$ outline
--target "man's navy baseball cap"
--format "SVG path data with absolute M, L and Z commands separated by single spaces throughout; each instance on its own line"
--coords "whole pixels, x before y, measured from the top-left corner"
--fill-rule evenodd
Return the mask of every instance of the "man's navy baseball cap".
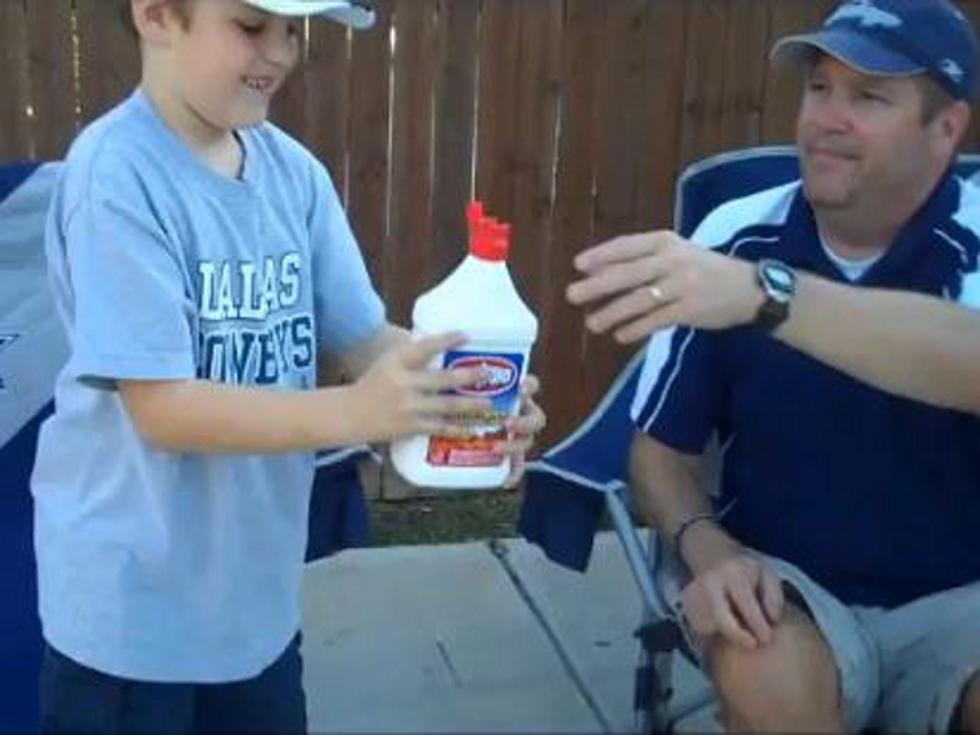
M 835 58 L 860 72 L 880 76 L 909 76 L 926 73 L 955 99 L 973 101 L 977 92 L 978 41 L 970 20 L 950 0 L 848 0 L 840 5 L 826 20 L 820 29 L 810 33 L 787 37 L 775 43 L 771 56 L 819 50 Z

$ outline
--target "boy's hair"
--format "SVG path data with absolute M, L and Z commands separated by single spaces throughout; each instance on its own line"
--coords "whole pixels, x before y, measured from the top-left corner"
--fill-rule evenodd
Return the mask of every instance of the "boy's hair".
M 132 13 L 132 5 L 130 0 L 119 0 L 119 13 L 120 19 L 125 29 L 133 36 L 138 38 L 138 32 L 136 28 Z M 185 28 L 189 27 L 190 19 L 189 5 L 192 0 L 165 0 L 177 14 Z

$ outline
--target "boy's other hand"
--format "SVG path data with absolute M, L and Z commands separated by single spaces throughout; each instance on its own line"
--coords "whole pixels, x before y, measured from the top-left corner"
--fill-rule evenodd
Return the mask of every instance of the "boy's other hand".
M 488 399 L 446 395 L 448 391 L 478 382 L 482 376 L 480 368 L 447 370 L 430 368 L 431 361 L 441 353 L 462 346 L 468 340 L 463 333 L 453 332 L 414 339 L 383 354 L 354 385 L 362 431 L 372 441 L 387 441 L 415 434 L 424 434 L 454 437 L 470 435 L 473 418 L 492 410 L 492 404 Z
M 522 479 L 526 466 L 526 455 L 534 443 L 536 436 L 546 425 L 546 416 L 543 410 L 533 399 L 540 389 L 540 382 L 536 376 L 528 374 L 522 383 L 520 397 L 520 409 L 518 415 L 507 420 L 506 425 L 510 439 L 498 448 L 511 458 L 511 470 L 504 484 L 506 488 L 515 487 Z

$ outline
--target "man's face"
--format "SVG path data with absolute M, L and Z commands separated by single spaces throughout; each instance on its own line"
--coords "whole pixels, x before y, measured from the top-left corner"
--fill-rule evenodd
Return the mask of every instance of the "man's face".
M 797 140 L 805 190 L 815 209 L 860 209 L 875 212 L 875 208 L 893 202 L 901 207 L 914 199 L 946 166 L 952 151 L 934 127 L 938 122 L 924 124 L 922 93 L 915 79 L 864 75 L 829 56 L 822 56 L 815 64 L 807 78 L 797 124 Z
M 267 118 L 270 101 L 298 60 L 302 21 L 268 14 L 254 9 L 239 0 L 196 0 L 190 4 L 190 25 L 175 31 L 173 38 L 174 82 L 185 102 L 202 119 L 215 127 L 230 130 L 259 124 Z

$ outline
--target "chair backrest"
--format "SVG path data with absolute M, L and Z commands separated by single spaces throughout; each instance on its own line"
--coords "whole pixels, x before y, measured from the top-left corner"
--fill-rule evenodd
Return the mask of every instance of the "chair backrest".
M 675 191 L 674 227 L 682 235 L 689 236 L 709 213 L 725 202 L 792 181 L 799 177 L 799 166 L 795 148 L 790 146 L 752 147 L 751 148 L 722 153 L 688 165 L 677 180 Z
M 41 649 L 40 627 L 36 613 L 36 585 L 33 559 L 32 518 L 33 508 L 29 487 L 38 427 L 50 410 L 54 378 L 67 356 L 67 345 L 45 283 L 45 271 L 42 245 L 45 214 L 57 173 L 57 165 L 22 164 L 0 168 L 0 566 L 0 712 L 0 731 L 30 731 L 36 727 L 37 707 L 37 672 Z
M 727 201 L 795 180 L 799 177 L 799 165 L 795 146 L 769 146 L 750 148 L 718 154 L 691 164 L 685 168 L 678 180 L 676 187 L 674 225 L 679 233 L 689 236 L 710 212 Z M 962 154 L 958 157 L 955 169 L 958 175 L 975 183 L 980 177 L 980 154 Z
M 618 489 L 626 485 L 628 449 L 633 433 L 630 408 L 642 362 L 642 348 L 621 372 L 598 405 L 583 423 L 529 466 L 524 500 L 518 524 L 518 531 L 529 540 L 538 544 L 553 561 L 574 569 L 585 569 L 592 547 L 592 537 L 604 506 L 594 498 L 597 494 Z M 796 151 L 791 145 L 751 148 L 719 154 L 690 165 L 682 172 L 675 189 L 675 229 L 688 237 L 709 213 L 725 202 L 795 180 L 800 176 Z M 980 177 L 980 154 L 963 154 L 958 159 L 955 170 L 960 176 L 977 182 Z

